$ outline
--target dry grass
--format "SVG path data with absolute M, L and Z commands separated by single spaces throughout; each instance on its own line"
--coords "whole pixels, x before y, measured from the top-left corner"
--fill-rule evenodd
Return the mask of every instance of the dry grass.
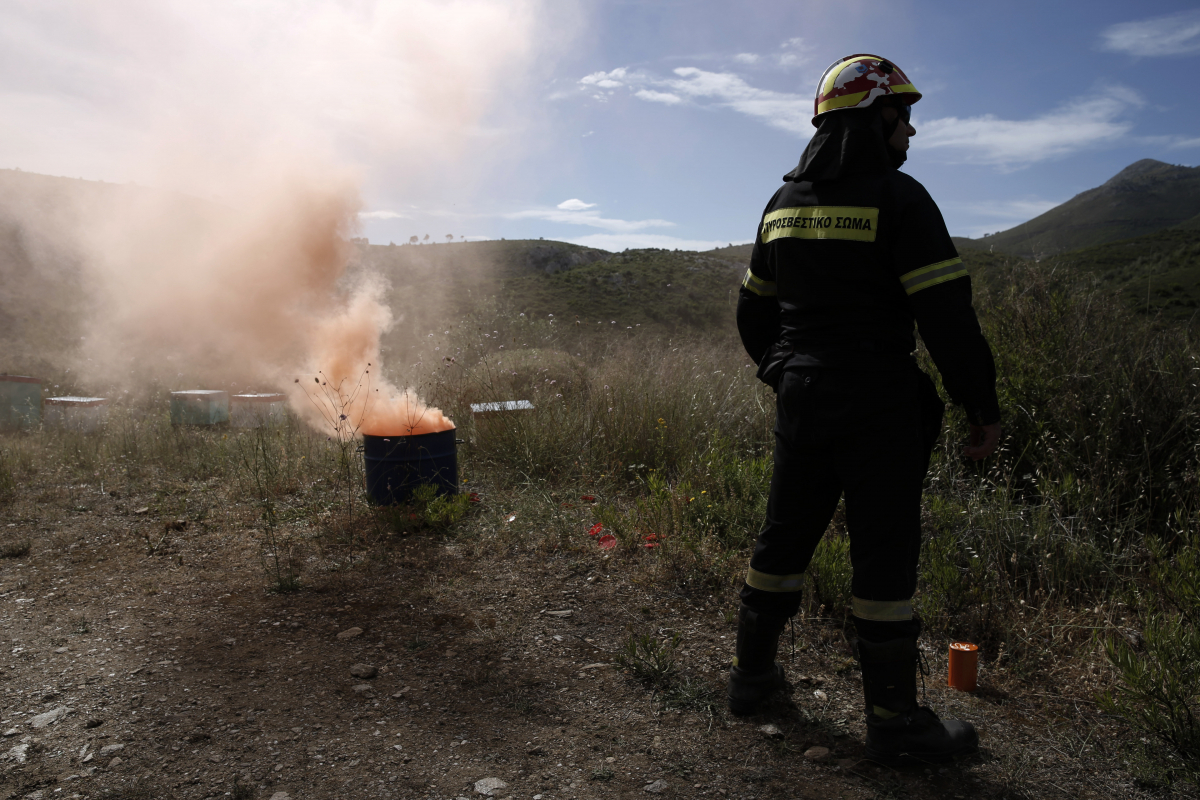
M 107 429 L 90 435 L 37 430 L 0 439 L 0 499 L 37 491 L 60 518 L 86 514 L 88 493 L 150 498 L 144 518 L 211 527 L 239 525 L 263 556 L 267 584 L 281 590 L 402 560 L 404 535 L 427 530 L 453 538 L 467 556 L 512 554 L 567 555 L 592 551 L 602 533 L 615 537 L 607 562 L 688 602 L 730 604 L 762 514 L 769 477 L 773 396 L 758 383 L 733 338 L 675 342 L 634 331 L 588 332 L 498 311 L 432 339 L 413 361 L 427 365 L 416 385 L 460 424 L 460 479 L 484 502 L 448 510 L 431 496 L 400 512 L 362 505 L 361 473 L 347 448 L 295 423 L 256 431 L 172 429 L 160 405 L 117 404 Z M 925 512 L 925 556 L 917 601 L 934 637 L 972 639 L 982 645 L 991 685 L 1005 692 L 1069 692 L 1085 704 L 1128 680 L 1129 670 L 1103 642 L 1142 636 L 1148 621 L 1169 610 L 1147 579 L 1150 564 L 1165 569 L 1193 550 L 1200 503 L 1200 357 L 1187 332 L 1132 319 L 1115 305 L 1032 266 L 993 276 L 976 303 L 998 355 L 1006 434 L 999 456 L 981 470 L 955 455 L 966 424 L 952 413 L 930 475 Z M 806 638 L 833 670 L 850 669 L 842 636 L 848 592 L 847 541 L 839 514 L 813 562 L 805 603 Z M 1139 732 L 1124 740 L 1125 759 L 1144 782 L 1183 786 L 1195 764 L 1165 748 L 1134 752 L 1140 738 L 1155 742 L 1154 724 L 1126 714 Z M 527 398 L 536 410 L 472 420 L 468 403 Z M 174 557 L 171 544 L 189 531 L 157 527 L 142 545 L 150 557 Z M 1026 784 L 1037 765 L 1010 762 L 1013 781 Z M 24 557 L 30 545 L 23 537 L 3 546 L 2 557 Z M 1067 749 L 1072 731 L 1062 729 L 1050 738 Z M 1120 656 L 1138 662 L 1137 648 Z

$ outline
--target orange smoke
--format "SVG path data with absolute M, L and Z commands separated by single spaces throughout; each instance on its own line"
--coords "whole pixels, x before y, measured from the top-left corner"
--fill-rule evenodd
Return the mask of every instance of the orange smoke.
M 312 425 L 349 436 L 363 433 L 373 435 L 415 435 L 455 429 L 454 423 L 439 409 L 428 406 L 410 389 L 400 389 L 379 374 L 380 338 L 392 325 L 392 312 L 381 300 L 383 287 L 379 279 L 367 276 L 336 311 L 320 318 L 309 333 L 309 365 L 313 380 L 297 379 L 293 382 L 292 404 Z
M 89 164 L 98 172 L 188 193 L 106 184 L 70 198 L 20 204 L 55 209 L 45 237 L 70 253 L 89 312 L 77 314 L 70 376 L 100 392 L 222 387 L 242 391 L 288 389 L 294 410 L 323 431 L 353 419 L 357 430 L 444 430 L 454 426 L 439 410 L 427 408 L 401 377 L 380 380 L 380 337 L 393 323 L 379 284 L 350 271 L 364 176 L 380 191 L 400 192 L 415 208 L 423 192 L 454 185 L 460 197 L 495 181 L 478 159 L 510 169 L 528 145 L 526 102 L 540 97 L 538 59 L 567 49 L 570 31 L 577 30 L 574 4 L 527 0 L 425 0 L 303 3 L 282 16 L 275 5 L 117 2 L 78 9 L 67 27 L 49 5 L 21 57 L 32 62 L 31 81 L 15 89 L 36 99 L 25 106 L 67 116 L 22 117 L 21 130 L 76 130 L 79 136 L 25 137 L 45 142 L 47 163 Z M 106 92 L 94 96 L 95 76 L 58 69 L 59 54 L 68 50 L 97 68 Z M 364 378 L 369 390 L 314 396 L 313 389 L 355 389 Z M 88 97 L 92 102 L 61 105 L 59 97 Z M 51 73 L 67 83 L 45 83 Z
M 396 396 L 390 396 L 383 402 L 373 405 L 369 410 L 361 431 L 366 434 L 384 436 L 393 435 L 417 435 L 455 429 L 455 424 L 438 408 L 427 406 L 414 394 L 407 390 Z
M 97 254 L 93 263 L 95 291 L 101 310 L 90 322 L 77 369 L 95 383 L 118 378 L 153 379 L 172 388 L 255 388 L 266 391 L 289 385 L 291 405 L 307 422 L 327 433 L 352 420 L 351 429 L 430 432 L 454 427 L 438 409 L 428 409 L 415 393 L 382 379 L 380 339 L 392 327 L 393 314 L 383 300 L 385 281 L 370 273 L 347 274 L 356 252 L 347 239 L 355 233 L 360 202 L 356 182 L 345 170 L 310 166 L 302 176 L 284 168 L 245 186 L 247 209 L 239 214 L 205 205 L 206 218 L 155 195 L 131 197 L 125 207 L 87 210 L 93 223 L 84 227 L 85 249 Z M 310 376 L 296 383 L 295 375 Z

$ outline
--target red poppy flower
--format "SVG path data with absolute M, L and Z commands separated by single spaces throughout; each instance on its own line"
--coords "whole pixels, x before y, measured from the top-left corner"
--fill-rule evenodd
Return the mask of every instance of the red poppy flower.
M 603 529 L 602 523 L 595 523 L 588 532 L 588 536 L 595 536 L 599 534 Z
M 596 497 L 592 495 L 583 495 L 580 500 L 591 503 L 596 501 Z
M 613 549 L 616 545 L 617 540 L 612 534 L 606 534 L 598 540 L 598 546 L 602 549 Z

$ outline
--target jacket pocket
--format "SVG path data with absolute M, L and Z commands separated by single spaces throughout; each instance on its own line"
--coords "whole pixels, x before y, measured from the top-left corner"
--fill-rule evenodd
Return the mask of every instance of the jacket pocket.
M 789 361 L 794 353 L 792 344 L 788 342 L 779 342 L 771 345 L 759 363 L 756 377 L 778 393 L 780 380 Z

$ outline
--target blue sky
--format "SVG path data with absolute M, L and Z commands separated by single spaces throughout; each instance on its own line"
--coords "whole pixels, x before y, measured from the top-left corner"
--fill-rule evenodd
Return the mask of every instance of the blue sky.
M 363 189 L 362 234 L 379 243 L 420 238 L 558 238 L 613 250 L 644 246 L 697 249 L 750 240 L 762 208 L 810 137 L 815 80 L 832 60 L 854 52 L 875 52 L 899 64 L 925 96 L 913 110 L 917 132 L 906 170 L 927 186 L 956 235 L 976 236 L 1009 228 L 1095 185 L 1141 157 L 1194 166 L 1200 161 L 1200 107 L 1191 77 L 1200 64 L 1200 9 L 1183 2 L 958 3 L 660 2 L 493 0 L 213 3 L 200 12 L 173 0 L 114 3 L 107 14 L 81 14 L 75 4 L 13 0 L 0 10 L 0 165 L 48 173 L 165 185 L 237 204 L 214 169 L 178 169 L 178 163 L 236 164 L 284 151 L 297 163 L 332 164 L 355 172 Z

